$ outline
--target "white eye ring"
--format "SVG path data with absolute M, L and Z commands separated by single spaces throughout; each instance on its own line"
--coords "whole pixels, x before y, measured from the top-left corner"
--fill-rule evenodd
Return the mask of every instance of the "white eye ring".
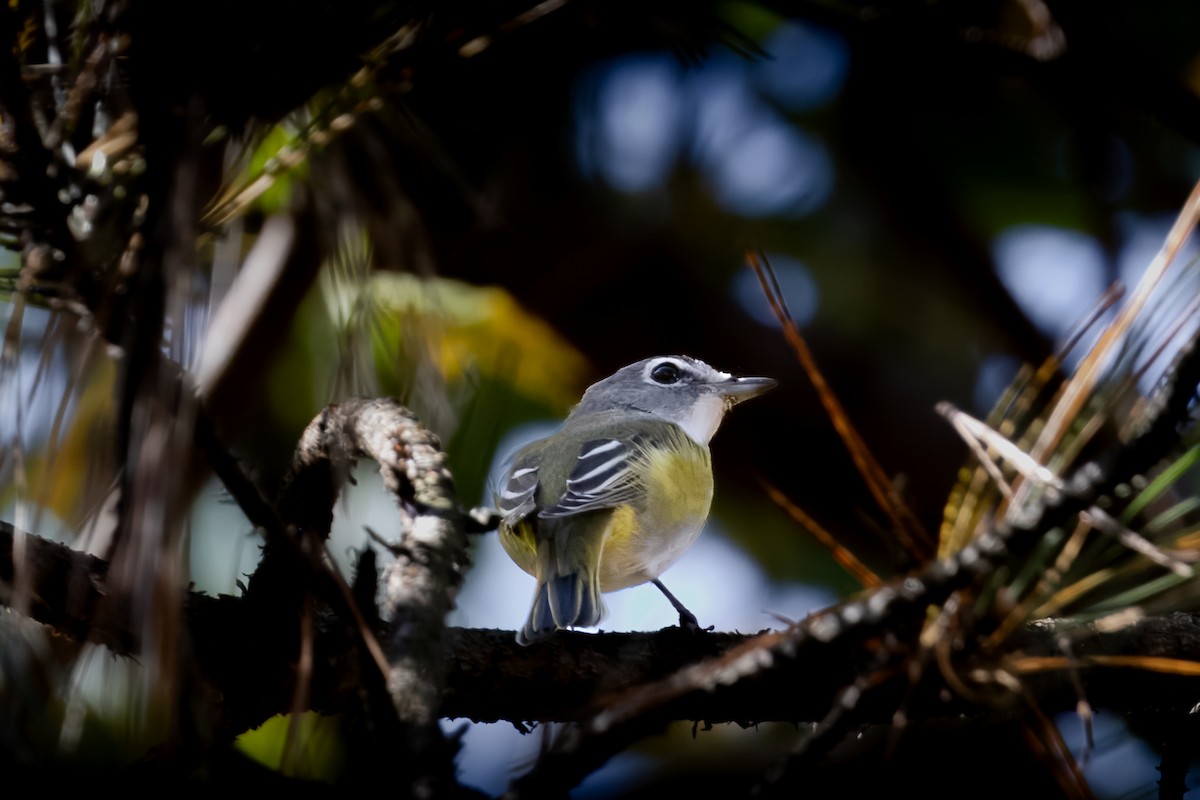
M 661 385 L 670 385 L 678 383 L 682 378 L 684 373 L 680 365 L 676 362 L 672 360 L 664 360 L 650 367 L 648 373 L 648 377 L 654 382 Z

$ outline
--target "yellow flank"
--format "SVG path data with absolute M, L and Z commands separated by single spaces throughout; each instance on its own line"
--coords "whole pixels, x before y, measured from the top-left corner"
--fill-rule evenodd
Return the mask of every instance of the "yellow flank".
M 636 538 L 639 529 L 634 506 L 627 504 L 613 509 L 605 541 L 605 551 L 623 548 Z
M 650 448 L 639 455 L 645 459 L 643 494 L 636 502 L 637 506 L 624 506 L 616 510 L 609 525 L 600 564 L 600 589 L 605 593 L 642 583 L 657 577 L 689 547 L 699 533 L 709 513 L 713 491 L 710 451 L 690 441 L 680 430 L 679 439 L 667 448 Z
M 536 536 L 533 525 L 526 519 L 520 522 L 513 528 L 503 524 L 499 526 L 498 532 L 502 546 L 508 554 L 519 567 L 532 576 L 537 577 L 536 568 L 537 545 Z

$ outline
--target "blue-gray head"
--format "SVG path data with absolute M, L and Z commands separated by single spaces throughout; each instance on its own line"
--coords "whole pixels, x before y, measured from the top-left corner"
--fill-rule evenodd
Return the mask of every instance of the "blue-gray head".
M 680 355 L 651 357 L 626 366 L 588 388 L 570 416 L 622 409 L 644 412 L 677 424 L 694 440 L 704 446 L 709 442 L 727 411 L 737 403 L 763 393 L 778 384 L 773 379 L 762 377 L 739 377 L 717 370 L 700 360 Z

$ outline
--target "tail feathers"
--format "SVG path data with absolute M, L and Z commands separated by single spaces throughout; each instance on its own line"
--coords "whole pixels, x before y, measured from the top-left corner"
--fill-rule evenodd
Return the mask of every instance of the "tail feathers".
M 595 575 L 577 572 L 556 576 L 539 584 L 527 622 L 517 637 L 518 642 L 524 645 L 545 637 L 558 629 L 574 627 L 588 627 L 597 625 L 606 612 L 600 593 L 598 579 Z

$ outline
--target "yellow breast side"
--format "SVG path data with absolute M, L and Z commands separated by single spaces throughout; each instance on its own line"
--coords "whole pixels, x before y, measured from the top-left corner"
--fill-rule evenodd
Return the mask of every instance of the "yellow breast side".
M 601 590 L 607 592 L 642 583 L 656 577 L 691 545 L 709 513 L 713 491 L 711 464 L 708 452 L 689 442 L 683 446 L 665 450 L 655 449 L 642 454 L 646 461 L 643 496 L 638 502 L 638 509 L 628 505 L 617 510 L 610 525 L 601 560 Z
M 656 449 L 647 453 L 646 507 L 652 517 L 664 515 L 677 519 L 687 517 L 706 517 L 710 509 L 713 493 L 713 480 L 709 453 L 688 442 L 688 446 L 672 448 L 668 450 Z

